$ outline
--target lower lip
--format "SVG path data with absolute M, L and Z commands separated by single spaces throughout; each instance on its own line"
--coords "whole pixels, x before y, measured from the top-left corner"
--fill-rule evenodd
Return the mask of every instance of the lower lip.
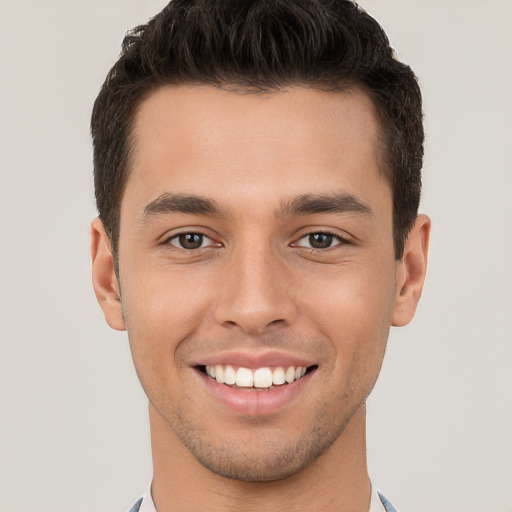
M 267 415 L 275 413 L 292 402 L 303 390 L 313 373 L 307 374 L 296 381 L 269 389 L 264 389 L 260 391 L 253 388 L 244 389 L 234 388 L 228 386 L 224 384 L 220 384 L 213 379 L 198 370 L 197 371 L 208 392 L 212 395 L 215 400 L 234 412 L 241 414 L 254 416 Z

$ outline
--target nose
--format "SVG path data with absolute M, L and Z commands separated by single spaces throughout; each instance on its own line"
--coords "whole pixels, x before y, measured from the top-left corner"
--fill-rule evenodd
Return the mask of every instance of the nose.
M 252 247 L 244 247 L 234 252 L 228 260 L 220 278 L 215 311 L 215 320 L 225 327 L 241 330 L 247 334 L 256 335 L 291 325 L 297 316 L 297 310 L 293 292 L 293 285 L 290 272 L 286 270 L 286 264 L 279 255 L 273 253 L 272 248 L 256 248 Z

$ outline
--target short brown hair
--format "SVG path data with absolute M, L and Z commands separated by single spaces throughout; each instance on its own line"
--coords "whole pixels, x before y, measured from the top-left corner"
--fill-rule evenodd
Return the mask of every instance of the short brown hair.
M 155 89 L 167 85 L 198 84 L 252 92 L 269 92 L 295 85 L 329 91 L 340 91 L 359 87 L 371 97 L 379 117 L 384 153 L 383 171 L 391 184 L 393 193 L 393 222 L 395 257 L 401 259 L 407 237 L 415 221 L 420 200 L 424 133 L 421 95 L 417 80 L 411 68 L 396 59 L 387 37 L 380 25 L 354 2 L 347 0 L 174 0 L 146 24 L 137 27 L 127 34 L 123 42 L 121 55 L 108 74 L 94 105 L 91 124 L 94 150 L 95 191 L 98 210 L 115 253 L 119 235 L 120 205 L 129 170 L 133 121 L 138 106 Z

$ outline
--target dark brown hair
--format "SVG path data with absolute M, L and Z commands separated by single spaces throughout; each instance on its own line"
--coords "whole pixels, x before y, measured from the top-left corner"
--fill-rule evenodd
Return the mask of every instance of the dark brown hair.
M 383 171 L 391 184 L 393 193 L 393 221 L 395 257 L 401 259 L 407 236 L 415 221 L 420 198 L 424 135 L 420 89 L 412 69 L 396 59 L 387 37 L 380 25 L 355 3 L 347 0 L 173 0 L 153 19 L 128 33 L 123 42 L 121 55 L 108 74 L 94 105 L 91 124 L 94 149 L 94 172 L 97 207 L 115 253 L 119 235 L 120 205 L 130 166 L 131 135 L 136 108 L 156 88 L 166 85 L 203 84 L 243 92 L 269 92 L 296 85 L 329 91 L 341 91 L 359 87 L 371 97 L 379 117 L 383 147 Z

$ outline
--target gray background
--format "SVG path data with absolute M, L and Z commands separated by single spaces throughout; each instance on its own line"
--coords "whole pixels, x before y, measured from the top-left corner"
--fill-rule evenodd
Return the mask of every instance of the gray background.
M 151 468 L 146 401 L 133 370 L 125 334 L 108 329 L 92 292 L 88 248 L 88 223 L 95 213 L 91 175 L 91 152 L 88 125 L 92 103 L 127 29 L 146 20 L 166 3 L 162 0 L 57 0 L 35 1 L 0 0 L 1 103 L 0 128 L 0 512 L 124 512 L 151 481 Z M 512 128 L 512 92 L 511 39 L 512 2 L 506 0 L 478 1 L 365 0 L 361 3 L 384 25 L 400 57 L 415 68 L 424 90 L 427 136 L 423 209 L 434 221 L 428 281 L 416 319 L 406 328 L 393 330 L 381 378 L 369 402 L 369 458 L 372 477 L 403 512 L 512 512 Z

